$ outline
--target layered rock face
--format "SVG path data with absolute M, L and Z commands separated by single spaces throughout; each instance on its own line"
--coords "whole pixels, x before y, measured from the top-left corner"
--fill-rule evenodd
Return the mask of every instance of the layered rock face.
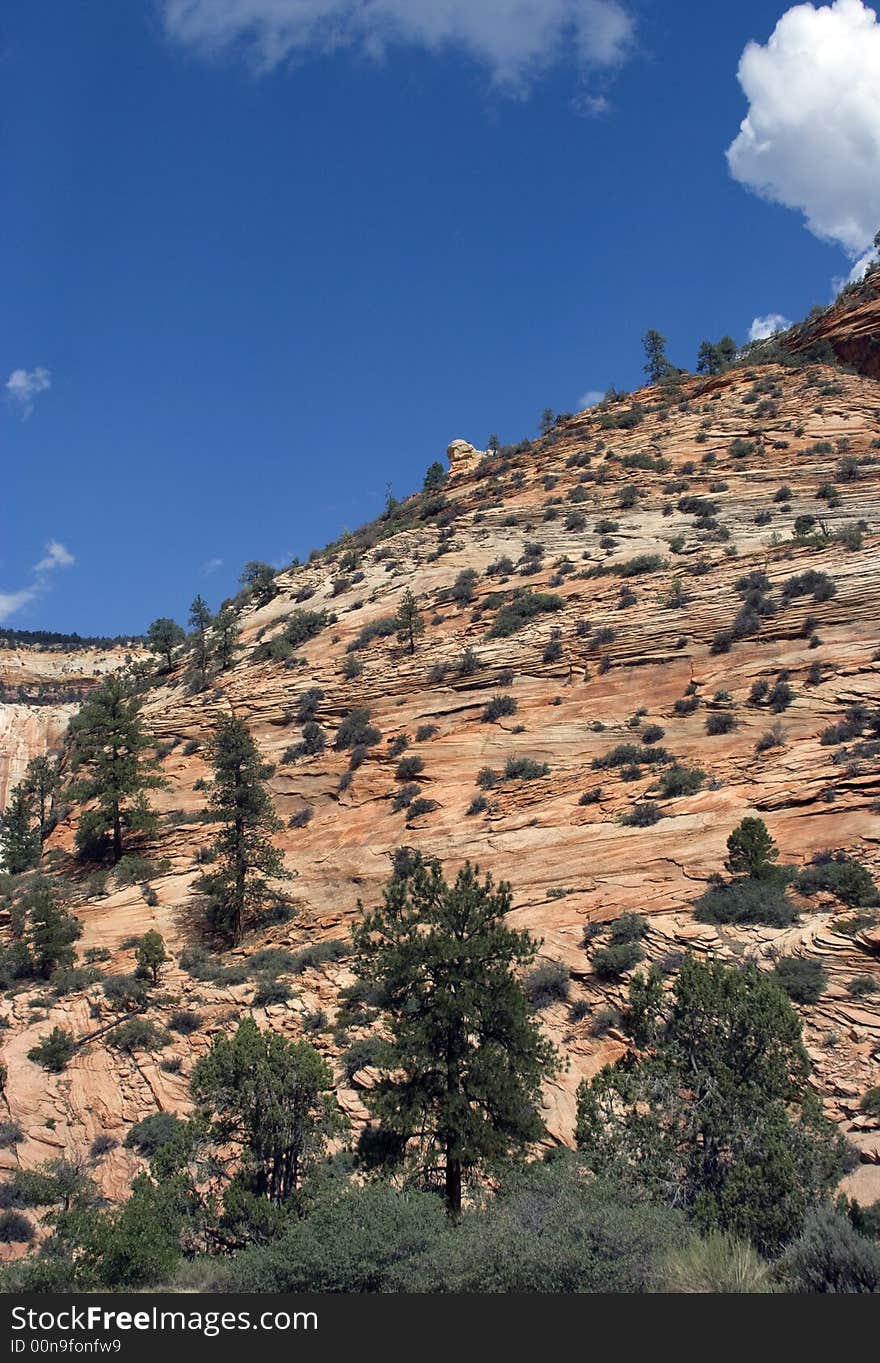
M 834 304 L 820 313 L 815 320 L 809 320 L 796 329 L 789 344 L 794 353 L 799 353 L 824 342 L 829 344 L 840 361 L 865 376 L 880 380 L 880 267 L 871 272 L 858 287 L 844 292 Z
M 81 949 L 105 947 L 111 973 L 132 970 L 131 937 L 155 926 L 176 953 L 197 938 L 200 908 L 192 888 L 212 827 L 197 820 L 210 774 L 204 750 L 215 717 L 230 707 L 246 719 L 273 773 L 269 783 L 285 831 L 277 837 L 291 874 L 288 920 L 250 936 L 226 961 L 243 962 L 266 945 L 291 949 L 347 935 L 361 902 L 374 903 L 389 875 L 391 851 L 404 844 L 441 859 L 448 877 L 468 858 L 514 886 L 513 921 L 541 940 L 540 955 L 570 971 L 569 998 L 544 1008 L 540 1017 L 570 1065 L 546 1087 L 544 1116 L 552 1139 L 571 1142 L 578 1082 L 624 1050 L 613 1016 L 627 985 L 596 976 L 584 930 L 631 910 L 647 916 L 646 955 L 671 970 L 683 949 L 771 965 L 780 953 L 821 960 L 830 981 L 819 1003 L 802 1009 L 818 1092 L 863 1154 L 848 1188 L 866 1202 L 880 1197 L 880 1134 L 859 1111 L 860 1096 L 880 1079 L 880 1015 L 874 994 L 856 998 L 847 988 L 857 974 L 880 980 L 880 932 L 827 895 L 798 900 L 801 916 L 792 928 L 718 927 L 694 921 L 693 903 L 724 865 L 726 837 L 746 814 L 764 818 L 785 862 L 802 865 L 818 852 L 843 850 L 880 874 L 878 757 L 866 739 L 823 743 L 823 733 L 855 706 L 876 707 L 880 674 L 880 384 L 819 366 L 801 372 L 767 366 L 684 382 L 674 394 L 653 388 L 567 420 L 538 444 L 493 458 L 456 450 L 443 496 L 412 498 L 386 539 L 382 522 L 277 578 L 274 600 L 243 611 L 240 657 L 201 694 L 190 694 L 181 669 L 148 694 L 143 713 L 165 755 L 161 837 L 143 854 L 169 860 L 148 902 L 138 885 L 91 898 L 80 875 Z M 85 1037 L 110 1016 L 99 985 L 35 1010 L 27 992 L 5 1000 L 8 1112 L 25 1127 L 27 1140 L 0 1155 L 7 1164 L 83 1152 L 97 1133 L 123 1137 L 130 1123 L 157 1109 L 186 1111 L 186 1076 L 218 1027 L 252 1005 L 255 984 L 197 979 L 173 961 L 151 1014 L 160 1025 L 179 1007 L 199 1012 L 203 1026 L 159 1052 L 124 1055 L 97 1040 L 81 1047 L 65 1074 L 48 1077 L 24 1057 L 55 1023 Z M 259 1023 L 310 1039 L 335 1063 L 342 1106 L 359 1121 L 370 1071 L 347 1075 L 332 1028 L 340 989 L 353 978 L 344 958 L 296 973 L 289 1002 L 252 1009 Z M 387 625 L 407 587 L 416 593 L 426 626 L 411 656 Z M 305 612 L 329 612 L 327 625 L 278 662 L 264 648 Z M 119 1147 L 96 1170 L 110 1196 L 123 1195 L 138 1159 Z M 695 794 L 665 797 L 654 790 L 672 760 L 705 773 Z M 337 745 L 340 722 L 361 708 L 381 737 L 354 751 Z M 314 690 L 306 710 L 326 735 L 323 749 L 301 754 L 303 699 Z M 73 845 L 73 818 L 52 835 L 56 859 Z M 648 801 L 663 815 L 647 827 L 626 823 Z M 608 763 L 623 743 L 636 751 Z
M 123 648 L 71 650 L 0 646 L 0 814 L 5 807 L 10 792 L 21 779 L 31 759 L 59 749 L 69 721 L 87 692 L 106 674 L 123 666 L 129 652 Z

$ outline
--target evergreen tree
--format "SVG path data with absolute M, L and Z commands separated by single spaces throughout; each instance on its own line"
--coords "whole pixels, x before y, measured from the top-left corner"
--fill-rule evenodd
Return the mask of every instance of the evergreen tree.
M 765 879 L 773 872 L 773 863 L 778 859 L 778 850 L 763 820 L 753 817 L 745 817 L 727 840 L 728 857 L 725 865 L 732 874 L 744 874 L 754 878 Z
M 721 361 L 717 346 L 704 339 L 698 348 L 696 372 L 712 376 L 718 374 L 721 369 Z
M 239 630 L 235 614 L 229 605 L 222 607 L 214 619 L 212 632 L 214 651 L 221 670 L 227 670 L 233 662 L 238 645 Z
M 410 588 L 405 588 L 395 619 L 396 634 L 399 642 L 407 645 L 411 655 L 415 653 L 415 639 L 423 634 L 425 627 L 423 618 L 420 612 L 414 595 Z
M 439 863 L 412 853 L 397 860 L 396 870 L 385 891 L 383 905 L 365 914 L 353 935 L 358 976 L 377 994 L 389 1036 L 380 1079 L 365 1097 L 380 1126 L 361 1141 L 365 1157 L 386 1164 L 401 1158 L 409 1141 L 419 1142 L 419 1158 L 426 1173 L 440 1163 L 448 1212 L 455 1218 L 461 1211 L 463 1171 L 482 1167 L 538 1139 L 543 1129 L 536 1108 L 541 1078 L 556 1071 L 555 1051 L 541 1035 L 513 969 L 532 962 L 537 946 L 528 934 L 507 927 L 504 920 L 511 906 L 511 887 L 479 879 L 478 869 L 467 862 L 451 886 L 445 882 Z
M 423 483 L 423 492 L 438 492 L 445 482 L 446 478 L 446 471 L 443 466 L 439 461 L 435 461 L 429 467 L 426 472 Z
M 616 1178 L 656 1199 L 686 1208 L 704 1231 L 720 1229 L 751 1239 L 762 1252 L 775 1252 L 799 1230 L 808 1207 L 831 1190 L 842 1172 L 843 1142 L 809 1086 L 810 1064 L 801 1039 L 801 1023 L 786 996 L 767 975 L 751 965 L 742 969 L 685 958 L 670 997 L 661 987 L 658 971 L 650 988 L 634 988 L 630 1011 L 623 1019 L 640 1048 L 581 1084 L 578 1094 L 577 1141 L 590 1167 L 600 1176 Z
M 173 664 L 173 650 L 185 641 L 185 634 L 182 628 L 172 619 L 164 617 L 155 620 L 151 623 L 147 631 L 147 643 L 150 651 L 165 659 L 166 670 L 170 671 Z
M 231 1037 L 219 1035 L 192 1072 L 191 1091 L 206 1121 L 208 1140 L 222 1148 L 234 1143 L 241 1148 L 242 1163 L 235 1182 L 278 1207 L 295 1194 L 304 1179 L 325 1152 L 327 1139 L 345 1126 L 335 1100 L 332 1069 L 309 1042 L 290 1040 L 272 1031 L 261 1032 L 252 1018 L 245 1018 Z
M 731 366 L 738 352 L 737 343 L 727 334 L 717 343 L 712 343 L 704 340 L 700 345 L 697 358 L 697 372 L 712 376 L 720 373 Z
M 208 632 L 213 622 L 213 618 L 205 600 L 198 594 L 191 604 L 188 620 L 189 627 L 194 635 L 194 642 L 193 653 L 195 665 L 200 674 L 204 678 L 209 662 Z
M 155 828 L 156 820 L 146 801 L 146 791 L 162 787 L 163 780 L 156 774 L 157 760 L 146 755 L 151 743 L 144 730 L 139 702 L 118 675 L 110 675 L 86 701 L 70 724 L 76 761 L 89 773 L 76 785 L 76 797 L 84 801 L 95 800 L 96 806 L 81 816 L 76 837 L 78 853 L 86 859 L 99 859 L 110 849 L 114 865 L 121 859 L 124 849 L 124 832 L 128 830 L 150 834 Z
M 139 966 L 151 976 L 154 985 L 158 983 L 159 973 L 162 966 L 168 958 L 163 938 L 157 931 L 150 929 L 141 938 L 137 948 L 136 957 Z
M 739 348 L 735 340 L 729 335 L 724 335 L 717 344 L 717 350 L 722 369 L 729 368 L 734 362 L 739 352 Z
M 655 329 L 649 329 L 642 338 L 642 345 L 644 350 L 646 362 L 644 366 L 644 370 L 651 384 L 657 384 L 665 380 L 674 369 L 666 355 L 665 350 L 667 339 Z
M 248 561 L 240 576 L 240 582 L 251 594 L 259 605 L 265 604 L 277 595 L 278 589 L 275 583 L 275 570 L 269 565 L 259 561 Z
M 60 905 L 47 882 L 41 882 L 30 890 L 23 900 L 28 916 L 28 943 L 35 971 L 44 978 L 49 978 L 55 969 L 70 967 L 75 963 L 76 955 L 73 945 L 83 933 L 82 923 Z
M 244 720 L 225 714 L 218 721 L 208 752 L 215 771 L 208 805 L 222 827 L 214 845 L 215 865 L 201 880 L 200 886 L 209 898 L 209 918 L 216 932 L 234 946 L 240 940 L 247 917 L 260 907 L 267 890 L 266 877 L 287 878 L 282 856 L 270 841 L 270 835 L 281 829 L 265 784 L 267 770 Z
M 487 451 L 496 456 L 502 446 L 499 437 L 496 433 L 491 433 L 487 442 Z
M 556 422 L 556 416 L 552 408 L 547 407 L 542 413 L 539 424 L 539 429 L 542 435 L 548 434 L 553 428 Z
M 57 765 L 45 756 L 38 756 L 31 760 L 26 770 L 24 785 L 26 791 L 34 801 L 41 843 L 45 840 L 52 799 L 58 785 Z
M 32 797 L 27 790 L 25 783 L 20 783 L 12 792 L 6 809 L 0 818 L 0 867 L 11 874 L 19 874 L 35 866 L 39 862 L 40 850 L 39 826 L 35 823 Z

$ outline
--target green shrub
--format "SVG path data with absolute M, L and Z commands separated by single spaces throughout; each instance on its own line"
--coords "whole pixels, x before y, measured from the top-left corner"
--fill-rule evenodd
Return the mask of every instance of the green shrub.
M 502 695 L 494 695 L 484 707 L 481 718 L 483 722 L 493 722 L 501 718 L 514 715 L 517 711 L 517 702 L 512 696 L 500 694 Z
M 66 1069 L 73 1056 L 75 1048 L 71 1034 L 56 1025 L 49 1035 L 27 1052 L 27 1058 L 38 1064 L 51 1073 L 59 1073 Z
M 15 1146 L 24 1140 L 25 1134 L 23 1128 L 16 1120 L 6 1120 L 0 1121 L 0 1149 L 7 1149 Z
M 642 915 L 630 912 L 621 915 L 611 923 L 610 930 L 611 941 L 616 944 L 638 941 L 646 935 L 648 928 L 647 919 Z
M 133 1125 L 129 1130 L 124 1141 L 124 1146 L 129 1149 L 133 1149 L 146 1158 L 150 1158 L 170 1140 L 185 1123 L 173 1113 L 161 1111 L 150 1115 Z
M 266 976 L 259 981 L 252 1001 L 252 1007 L 265 1007 L 286 1002 L 291 996 L 291 988 L 286 982 L 271 976 Z
M 777 961 L 773 974 L 776 981 L 792 1000 L 805 1004 L 811 1004 L 817 1002 L 827 986 L 827 975 L 819 962 L 796 956 L 783 956 Z
M 526 975 L 523 981 L 523 991 L 534 1009 L 539 1010 L 547 1007 L 556 1001 L 564 1001 L 568 996 L 570 988 L 570 971 L 561 961 L 545 961 L 540 963 Z
M 516 758 L 512 757 L 506 761 L 504 772 L 504 780 L 535 780 L 550 774 L 550 768 L 548 764 L 539 762 L 527 757 Z
M 310 945 L 302 949 L 296 954 L 290 967 L 291 973 L 300 975 L 307 968 L 313 968 L 345 957 L 348 953 L 349 949 L 346 943 L 339 939 L 326 939 Z
M 869 907 L 878 903 L 878 890 L 871 874 L 858 861 L 841 853 L 819 855 L 797 876 L 797 889 L 806 896 L 822 892 L 831 894 L 847 905 L 853 907 Z
M 618 575 L 626 578 L 648 574 L 658 571 L 666 566 L 666 561 L 661 555 L 653 554 L 641 554 L 614 566 L 614 572 Z
M 620 814 L 620 823 L 625 826 L 642 828 L 652 826 L 663 817 L 663 811 L 655 802 L 648 800 L 641 800 L 632 805 L 630 809 Z
M 672 757 L 665 748 L 645 746 L 629 743 L 617 744 L 609 753 L 592 760 L 592 767 L 597 770 L 628 766 L 651 765 L 668 762 Z
M 399 781 L 411 781 L 424 770 L 424 760 L 417 753 L 402 758 L 397 765 L 394 778 Z
M 34 1228 L 29 1219 L 20 1212 L 13 1210 L 0 1211 L 0 1242 L 7 1243 L 30 1243 L 34 1238 Z
M 820 1205 L 807 1214 L 801 1235 L 786 1251 L 778 1265 L 778 1275 L 790 1291 L 801 1293 L 880 1293 L 880 1247 L 858 1233 L 842 1213 L 829 1205 Z
M 370 711 L 364 707 L 353 710 L 341 721 L 336 734 L 335 747 L 339 750 L 373 746 L 380 741 L 381 735 L 379 730 L 370 725 Z
M 729 733 L 737 727 L 736 717 L 730 711 L 716 711 L 709 714 L 706 719 L 705 728 L 707 735 L 714 736 Z
M 532 619 L 543 613 L 560 611 L 565 605 L 564 599 L 552 593 L 523 591 L 499 609 L 489 633 L 489 638 L 509 636 L 521 629 Z
M 203 1022 L 198 1013 L 192 1010 L 184 1009 L 178 1009 L 171 1014 L 168 1025 L 171 1030 L 183 1035 L 190 1035 L 201 1028 Z
M 691 768 L 676 762 L 667 770 L 660 775 L 657 786 L 657 793 L 664 798 L 671 798 L 694 794 L 702 788 L 705 778 L 705 774 L 701 769 Z
M 793 923 L 796 913 L 795 907 L 788 898 L 783 887 L 772 880 L 748 877 L 708 889 L 695 903 L 695 917 L 697 921 L 718 924 L 763 924 L 776 927 L 784 927 Z
M 133 1018 L 121 1024 L 108 1034 L 108 1043 L 117 1049 L 132 1053 L 138 1050 L 156 1050 L 168 1044 L 168 1037 L 152 1021 L 142 1018 Z
M 594 972 L 600 979 L 609 980 L 616 979 L 644 959 L 644 951 L 637 941 L 625 941 L 595 950 L 591 958 L 591 964 Z

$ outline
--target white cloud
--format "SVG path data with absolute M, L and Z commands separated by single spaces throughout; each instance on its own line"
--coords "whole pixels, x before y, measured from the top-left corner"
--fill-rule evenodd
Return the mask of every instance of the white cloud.
M 865 252 L 880 224 L 880 26 L 875 10 L 859 0 L 836 0 L 831 5 L 797 4 L 783 15 L 765 46 L 750 41 L 741 58 L 737 76 L 749 102 L 749 112 L 726 155 L 732 176 L 764 198 L 803 212 L 810 232 L 842 246 L 853 258 Z
M 793 323 L 778 312 L 761 317 L 754 317 L 749 332 L 749 341 L 756 341 L 766 339 L 778 332 L 787 330 Z
M 27 418 L 31 414 L 35 397 L 51 388 L 51 374 L 47 369 L 38 367 L 30 371 L 21 368 L 13 370 L 6 383 L 5 387 L 10 399 L 18 408 L 23 418 Z
M 213 574 L 224 566 L 224 560 L 219 557 L 212 557 L 202 564 L 200 571 L 203 575 L 207 576 Z
M 63 544 L 56 540 L 51 540 L 46 543 L 43 557 L 32 567 L 32 580 L 28 585 L 11 592 L 0 591 L 0 624 L 47 592 L 51 585 L 51 575 L 56 569 L 71 567 L 75 562 L 75 558 Z
M 590 408 L 596 405 L 604 399 L 604 392 L 597 390 L 587 390 L 578 400 L 578 411 Z
M 75 558 L 65 546 L 58 541 L 51 540 L 47 543 L 44 557 L 35 565 L 34 572 L 38 574 L 46 573 L 57 567 L 69 567 L 75 563 Z
M 299 54 L 355 48 L 378 58 L 392 45 L 414 45 L 433 51 L 456 47 L 488 68 L 496 83 L 519 86 L 563 57 L 573 58 L 583 67 L 612 67 L 629 52 L 635 26 L 622 0 L 162 0 L 166 30 L 174 39 L 210 55 L 232 48 L 243 48 L 258 70 L 269 70 Z

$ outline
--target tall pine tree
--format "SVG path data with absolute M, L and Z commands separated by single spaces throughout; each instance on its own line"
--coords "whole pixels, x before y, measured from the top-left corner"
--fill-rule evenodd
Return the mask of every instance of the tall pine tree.
M 40 858 L 40 841 L 39 828 L 35 821 L 32 798 L 24 782 L 14 788 L 4 813 L 0 818 L 0 862 L 2 869 L 12 874 L 18 874 L 35 866 Z
M 216 861 L 211 871 L 201 878 L 199 886 L 208 896 L 210 923 L 219 936 L 232 945 L 239 943 L 247 921 L 264 903 L 268 887 L 266 878 L 282 879 L 288 877 L 281 854 L 271 843 L 271 835 L 282 828 L 265 785 L 267 770 L 244 720 L 232 715 L 223 715 L 218 721 L 208 752 L 215 772 L 208 806 L 222 826 L 213 847 Z
M 191 604 L 188 620 L 189 627 L 193 633 L 193 655 L 195 666 L 203 680 L 208 667 L 210 654 L 208 640 L 208 632 L 212 624 L 213 618 L 206 601 L 198 594 Z
M 57 765 L 45 756 L 38 756 L 31 760 L 26 770 L 24 783 L 26 791 L 33 799 L 41 843 L 45 840 L 53 796 L 57 788 L 58 782 Z
M 70 725 L 77 764 L 85 768 L 85 776 L 76 784 L 75 795 L 82 801 L 95 801 L 95 805 L 81 816 L 76 837 L 77 850 L 84 859 L 104 859 L 109 853 L 114 864 L 122 858 L 126 830 L 150 834 L 155 828 L 155 816 L 147 804 L 146 791 L 162 787 L 164 781 L 156 774 L 157 760 L 147 755 L 152 744 L 144 729 L 139 702 L 118 675 L 111 675 L 85 702 Z
M 439 862 L 411 854 L 398 860 L 398 868 L 386 888 L 383 905 L 367 913 L 353 934 L 358 976 L 376 990 L 389 1037 L 381 1077 L 365 1098 L 380 1126 L 361 1143 L 365 1156 L 389 1163 L 401 1157 L 410 1142 L 424 1171 L 441 1168 L 448 1212 L 454 1218 L 460 1214 L 464 1171 L 480 1168 L 536 1140 L 544 1130 L 537 1109 L 540 1081 L 558 1068 L 553 1048 L 542 1036 L 514 970 L 533 960 L 537 945 L 527 934 L 507 927 L 504 919 L 511 906 L 511 886 L 480 879 L 477 868 L 467 863 L 451 886 L 445 882 Z

